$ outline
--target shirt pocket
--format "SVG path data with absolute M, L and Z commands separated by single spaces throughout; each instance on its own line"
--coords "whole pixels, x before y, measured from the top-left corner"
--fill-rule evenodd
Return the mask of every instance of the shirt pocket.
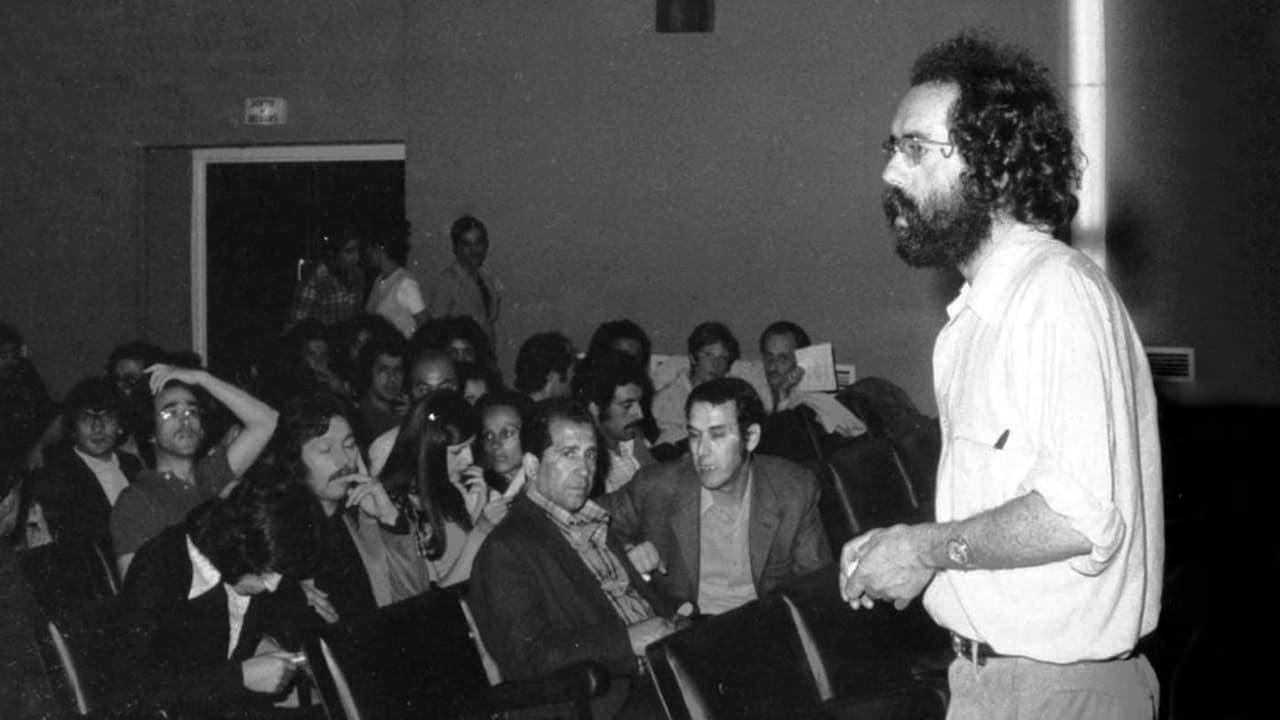
M 1020 437 L 1017 429 L 1002 424 L 969 422 L 955 426 L 948 461 L 948 472 L 951 478 L 947 495 L 950 505 L 950 519 L 963 519 L 1006 502 L 1016 495 L 1019 484 L 1030 468 L 1034 459 L 1024 438 Z

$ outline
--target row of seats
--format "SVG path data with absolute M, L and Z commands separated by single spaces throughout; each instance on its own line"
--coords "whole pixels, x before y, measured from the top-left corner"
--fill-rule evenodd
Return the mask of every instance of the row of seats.
M 834 564 L 735 610 L 705 620 L 649 646 L 647 657 L 668 717 L 672 720 L 723 720 L 754 718 L 861 718 L 926 720 L 945 717 L 947 697 L 945 668 L 951 657 L 947 637 L 924 613 L 917 602 L 901 613 L 886 605 L 855 612 L 840 600 Z

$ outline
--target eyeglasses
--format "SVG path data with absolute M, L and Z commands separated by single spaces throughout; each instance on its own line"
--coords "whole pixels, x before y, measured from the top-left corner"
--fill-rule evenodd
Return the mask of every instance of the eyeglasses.
M 909 165 L 914 166 L 918 164 L 931 146 L 938 147 L 941 154 L 944 158 L 950 158 L 955 151 L 955 144 L 951 142 L 946 142 L 913 136 L 907 136 L 900 138 L 891 136 L 882 143 L 881 148 L 884 154 L 886 162 L 891 161 L 897 152 L 901 152 Z
M 483 432 L 481 437 L 483 442 L 486 446 L 509 442 L 519 436 L 521 428 L 514 425 L 509 425 L 504 427 L 497 433 L 487 430 Z
M 184 407 L 180 408 L 165 408 L 159 411 L 160 418 L 167 421 L 173 420 L 177 418 L 193 420 L 199 420 L 202 416 L 202 411 L 197 407 Z

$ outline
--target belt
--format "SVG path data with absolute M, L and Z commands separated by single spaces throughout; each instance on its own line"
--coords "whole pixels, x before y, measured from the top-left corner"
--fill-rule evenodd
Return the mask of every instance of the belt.
M 983 666 L 989 658 L 1009 658 L 1018 656 L 1002 654 L 996 651 L 988 643 L 970 639 L 952 632 L 951 637 L 952 648 L 957 656 L 962 659 L 969 660 L 978 666 Z M 1135 651 L 1129 651 L 1112 657 L 1098 660 L 1083 660 L 1078 662 L 1088 663 L 1093 662 L 1108 662 L 1132 659 L 1135 655 Z
M 986 659 L 995 658 L 1010 657 L 996 652 L 989 644 L 967 638 L 953 632 L 950 637 L 953 650 L 959 658 L 970 660 L 978 666 L 985 665 Z

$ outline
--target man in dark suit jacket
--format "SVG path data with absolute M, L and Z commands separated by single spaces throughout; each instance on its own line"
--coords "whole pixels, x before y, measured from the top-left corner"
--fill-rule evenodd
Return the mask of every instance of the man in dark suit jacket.
M 655 589 L 672 603 L 692 602 L 701 613 L 714 614 L 731 609 L 832 562 L 817 510 L 819 487 L 809 471 L 781 458 L 750 455 L 759 442 L 764 409 L 758 395 L 746 380 L 727 377 L 703 383 L 693 390 L 686 405 L 690 444 L 690 456 L 642 469 L 629 484 L 599 501 L 612 517 L 611 529 L 638 552 L 654 552 L 663 567 L 653 577 Z
M 601 705 L 617 704 L 637 673 L 646 646 L 676 629 L 668 608 L 652 593 L 609 528 L 607 515 L 588 497 L 596 469 L 597 433 L 589 413 L 573 401 L 561 398 L 537 404 L 522 429 L 528 492 L 513 502 L 509 514 L 481 546 L 473 566 L 469 596 L 482 639 L 506 680 L 533 678 L 583 660 L 599 661 L 608 667 L 617 687 Z M 646 680 L 634 687 L 649 688 Z
M 124 401 L 111 381 L 104 377 L 93 377 L 80 382 L 68 393 L 62 419 L 64 435 L 72 441 L 51 453 L 44 466 L 36 476 L 31 488 L 33 502 L 39 504 L 55 543 L 88 545 L 97 544 L 102 547 L 107 558 L 114 559 L 110 541 L 110 513 L 116 498 L 142 468 L 141 462 L 133 455 L 115 450 L 123 432 L 121 419 L 124 414 Z
M 119 676 L 108 709 L 123 714 L 161 708 L 171 717 L 250 718 L 269 716 L 298 668 L 301 657 L 285 648 L 299 649 L 303 634 L 321 622 L 308 608 L 301 589 L 292 580 L 310 573 L 318 553 L 321 510 L 304 488 L 253 481 L 239 484 L 225 500 L 215 499 L 193 511 L 185 523 L 169 527 L 139 550 L 119 597 L 118 640 L 112 664 Z M 287 577 L 279 594 L 272 595 Z

